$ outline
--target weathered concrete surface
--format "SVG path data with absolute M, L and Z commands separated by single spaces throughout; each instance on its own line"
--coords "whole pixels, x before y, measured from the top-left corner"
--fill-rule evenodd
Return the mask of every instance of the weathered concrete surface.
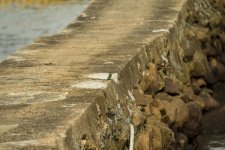
M 115 0 L 111 1 L 103 0 L 94 0 L 81 16 L 74 23 L 69 25 L 65 30 L 58 34 L 51 37 L 44 37 L 37 40 L 33 44 L 22 49 L 13 54 L 6 60 L 0 64 L 0 149 L 79 149 L 81 145 L 88 141 L 89 147 L 94 147 L 103 148 L 107 143 L 103 143 L 105 138 L 102 129 L 106 128 L 110 125 L 106 121 L 107 116 L 111 116 L 107 111 L 112 107 L 117 106 L 117 102 L 131 100 L 133 95 L 129 92 L 141 78 L 141 73 L 148 64 L 148 60 L 154 58 L 158 60 L 164 60 L 164 56 L 160 57 L 155 57 L 151 51 L 155 51 L 160 54 L 164 55 L 163 45 L 166 41 L 166 36 L 175 30 L 178 15 L 186 0 Z M 125 123 L 129 124 L 129 120 L 122 120 L 121 124 Z M 124 113 L 126 107 L 121 103 Z M 120 131 L 114 133 L 121 137 Z M 176 33 L 169 36 L 176 36 Z M 151 49 L 148 53 L 146 49 Z M 129 126 L 125 127 L 129 131 Z

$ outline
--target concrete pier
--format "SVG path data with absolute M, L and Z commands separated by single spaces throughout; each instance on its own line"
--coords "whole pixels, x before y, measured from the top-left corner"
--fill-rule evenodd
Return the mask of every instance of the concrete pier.
M 142 77 L 142 73 L 148 65 L 149 61 L 160 62 L 167 62 L 169 58 L 167 58 L 168 51 L 174 53 L 172 41 L 175 41 L 183 35 L 182 22 L 185 17 L 183 10 L 187 4 L 185 0 L 95 0 L 90 3 L 88 8 L 72 23 L 62 31 L 54 36 L 46 37 L 41 37 L 35 41 L 32 45 L 27 46 L 13 54 L 0 64 L 0 149 L 5 149 L 9 150 L 14 149 L 79 149 L 95 149 L 109 149 L 110 145 L 105 139 L 110 139 L 106 136 L 108 127 L 113 131 L 121 128 L 121 131 L 113 132 L 112 137 L 116 136 L 123 137 L 123 131 L 130 131 L 130 121 L 123 118 L 129 118 L 129 106 L 133 99 L 133 89 Z M 115 121 L 115 123 L 110 124 L 110 110 L 113 108 L 118 109 L 116 116 L 121 113 L 122 122 Z M 122 149 L 119 144 L 124 145 L 124 141 L 120 139 L 112 144 L 111 149 Z M 169 59 L 175 59 L 174 63 L 177 63 L 175 54 Z M 180 64 L 175 64 L 177 70 L 179 71 Z M 129 140 L 130 135 L 124 139 Z

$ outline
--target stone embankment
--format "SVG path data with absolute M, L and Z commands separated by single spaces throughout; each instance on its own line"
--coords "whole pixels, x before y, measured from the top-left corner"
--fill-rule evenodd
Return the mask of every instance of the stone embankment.
M 69 25 L 65 30 L 56 35 L 39 39 L 32 44 L 18 51 L 0 64 L 0 149 L 80 149 L 84 150 L 103 149 L 147 149 L 197 149 L 204 129 L 208 130 L 212 127 L 206 126 L 207 122 L 211 117 L 209 111 L 213 109 L 222 109 L 222 102 L 214 99 L 220 99 L 223 94 L 220 87 L 224 87 L 225 75 L 225 55 L 224 51 L 225 37 L 224 1 L 202 0 L 203 1 L 186 0 L 116 0 L 112 1 L 100 0 L 94 0 L 74 23 Z

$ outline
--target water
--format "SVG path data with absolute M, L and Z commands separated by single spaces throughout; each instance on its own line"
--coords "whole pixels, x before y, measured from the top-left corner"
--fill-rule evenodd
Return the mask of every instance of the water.
M 89 0 L 0 0 L 0 62 L 6 58 L 10 54 L 16 50 L 26 45 L 30 44 L 37 38 L 41 36 L 51 35 L 55 34 L 64 28 L 70 23 L 75 20 L 78 15 L 88 6 Z
M 205 144 L 204 149 L 211 150 L 225 150 L 225 134 L 221 134 L 223 133 L 219 134 L 219 133 L 217 134 L 204 135 L 204 142 Z

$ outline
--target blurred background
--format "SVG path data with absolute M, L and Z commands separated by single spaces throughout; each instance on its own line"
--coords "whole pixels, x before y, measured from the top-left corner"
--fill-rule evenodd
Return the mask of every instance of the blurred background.
M 75 20 L 78 15 L 88 6 L 89 0 L 0 0 L 0 62 L 6 58 L 9 54 L 20 48 L 32 43 L 34 40 L 40 36 L 52 35 L 55 34 L 66 27 L 70 23 Z

